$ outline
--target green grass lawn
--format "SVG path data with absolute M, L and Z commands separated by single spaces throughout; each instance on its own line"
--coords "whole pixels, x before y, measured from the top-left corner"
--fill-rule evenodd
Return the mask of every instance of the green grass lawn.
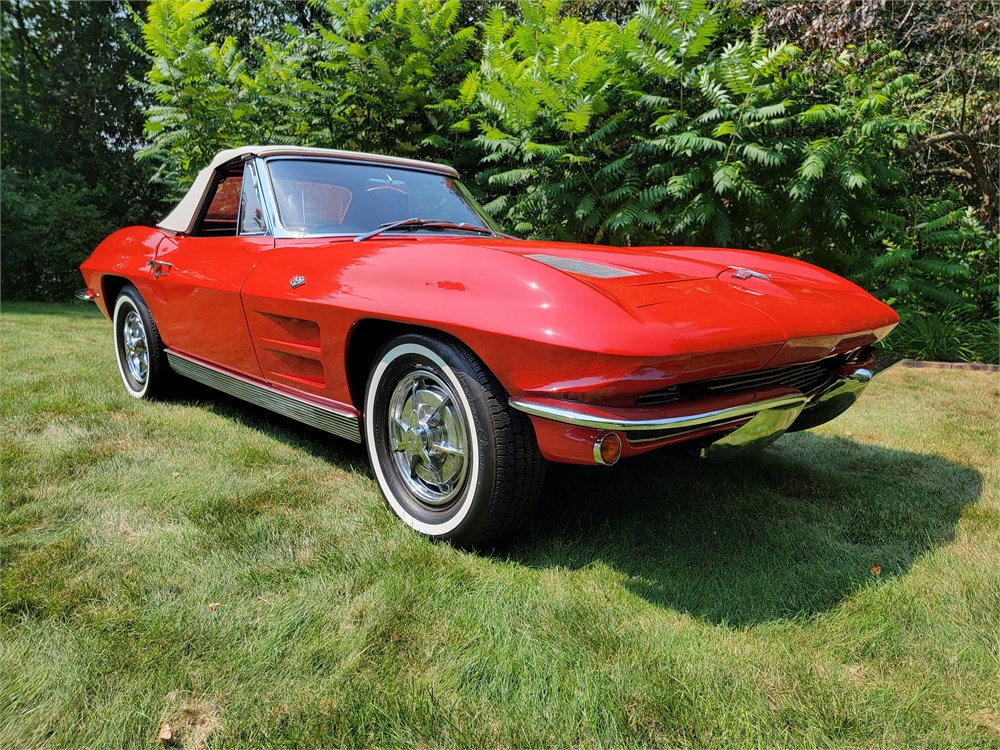
M 814 431 L 786 436 L 760 455 L 724 465 L 655 455 L 624 462 L 613 469 L 552 467 L 541 513 L 512 546 L 492 555 L 467 553 L 417 537 L 385 509 L 361 448 L 193 385 L 183 400 L 147 403 L 126 396 L 115 369 L 109 322 L 83 305 L 6 305 L 0 317 L 3 497 L 0 596 L 0 747 L 154 747 L 163 722 L 173 729 L 172 747 L 463 746 L 1000 747 L 1000 520 L 997 374 L 894 368 L 877 379 L 856 409 Z

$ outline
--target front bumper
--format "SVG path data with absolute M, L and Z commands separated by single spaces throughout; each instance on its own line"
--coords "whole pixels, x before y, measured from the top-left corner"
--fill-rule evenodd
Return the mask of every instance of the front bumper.
M 839 372 L 836 379 L 811 397 L 807 406 L 802 413 L 789 428 L 789 431 L 798 431 L 812 428 L 832 420 L 852 406 L 864 391 L 874 376 L 900 361 L 901 355 L 882 349 L 872 351 L 866 362 L 855 365 L 848 365 Z
M 728 406 L 719 405 L 704 412 L 688 404 L 679 409 L 647 408 L 637 409 L 604 407 L 555 399 L 511 399 L 510 406 L 529 415 L 569 425 L 603 431 L 624 432 L 631 443 L 651 442 L 748 420 L 765 410 L 794 410 L 797 415 L 807 403 L 807 397 L 797 391 L 782 389 L 782 393 L 769 395 L 761 399 Z M 670 412 L 663 416 L 652 416 L 657 412 L 661 413 Z
M 728 458 L 766 446 L 786 432 L 810 428 L 833 419 L 855 403 L 875 373 L 884 368 L 865 361 L 865 366 L 849 365 L 842 369 L 831 383 L 810 396 L 791 388 L 779 387 L 655 407 L 607 407 L 562 399 L 542 398 L 510 399 L 510 406 L 532 417 L 541 450 L 549 460 L 586 464 L 593 464 L 593 444 L 612 431 L 622 437 L 625 457 L 668 445 L 688 442 L 703 446 L 700 455 L 710 458 Z

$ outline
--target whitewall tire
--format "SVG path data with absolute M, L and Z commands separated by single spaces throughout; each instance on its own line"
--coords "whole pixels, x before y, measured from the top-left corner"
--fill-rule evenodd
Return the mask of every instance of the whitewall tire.
M 507 406 L 507 395 L 486 368 L 465 348 L 446 339 L 411 333 L 389 341 L 377 355 L 369 376 L 364 407 L 365 439 L 374 472 L 389 508 L 410 527 L 432 538 L 445 539 L 461 546 L 481 546 L 494 544 L 522 524 L 534 509 L 540 492 L 544 466 L 528 418 Z
M 136 398 L 152 398 L 164 395 L 169 377 L 169 369 L 157 327 L 142 297 L 134 286 L 125 286 L 118 295 L 113 312 L 114 345 L 119 374 L 128 394 Z

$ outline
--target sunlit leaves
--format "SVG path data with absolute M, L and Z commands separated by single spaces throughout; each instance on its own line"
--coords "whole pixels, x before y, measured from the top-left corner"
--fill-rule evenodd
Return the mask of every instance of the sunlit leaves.
M 212 43 L 203 27 L 208 2 L 175 3 L 168 0 L 152 0 L 142 32 L 151 63 L 144 84 L 160 105 L 148 113 L 146 133 L 151 142 L 142 155 L 158 159 L 165 165 L 162 177 L 182 191 L 195 173 L 218 150 L 245 143 L 293 143 L 374 151 L 386 151 L 453 161 L 472 127 L 467 105 L 475 97 L 474 62 L 469 54 L 477 29 L 459 26 L 461 0 L 398 0 L 390 4 L 374 4 L 360 0 L 331 0 L 323 5 L 327 24 L 305 33 L 290 28 L 284 43 L 265 42 L 252 49 L 238 49 L 232 37 Z
M 180 184 L 218 149 L 246 142 L 289 142 L 409 155 L 457 164 L 490 212 L 510 231 L 537 237 L 625 244 L 689 243 L 752 246 L 796 255 L 864 281 L 891 299 L 913 303 L 942 296 L 941 285 L 962 278 L 963 258 L 984 256 L 985 236 L 956 202 L 942 207 L 909 199 L 915 188 L 912 145 L 929 127 L 919 118 L 920 82 L 899 68 L 900 55 L 874 42 L 807 61 L 793 44 L 767 44 L 759 25 L 741 34 L 726 20 L 727 5 L 706 0 L 662 0 L 639 4 L 623 22 L 582 21 L 556 0 L 522 0 L 482 10 L 475 24 L 457 0 L 317 0 L 326 21 L 245 50 L 228 40 L 211 44 L 204 28 L 204 3 L 153 2 L 143 32 L 151 64 L 146 84 L 158 101 L 147 112 L 148 150 Z

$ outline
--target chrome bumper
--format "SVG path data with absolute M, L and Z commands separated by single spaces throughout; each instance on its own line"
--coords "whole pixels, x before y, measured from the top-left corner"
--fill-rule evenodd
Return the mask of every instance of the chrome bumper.
M 811 399 L 802 413 L 788 429 L 792 431 L 798 431 L 818 426 L 834 419 L 853 405 L 864 391 L 874 376 L 892 366 L 901 360 L 901 356 L 887 350 L 881 349 L 873 352 L 863 366 L 848 367 L 840 371 L 837 378 Z
M 788 429 L 794 431 L 809 429 L 834 419 L 853 405 L 864 391 L 874 375 L 873 371 L 866 368 L 860 368 L 836 380 L 814 397 L 800 415 Z
M 652 408 L 613 408 L 556 399 L 536 398 L 510 399 L 510 406 L 529 415 L 572 426 L 610 432 L 623 432 L 629 444 L 637 446 L 676 438 L 683 435 L 733 425 L 735 429 L 702 450 L 701 455 L 707 458 L 728 458 L 766 446 L 786 432 L 807 429 L 831 420 L 853 405 L 876 373 L 898 361 L 898 357 L 887 355 L 876 361 L 866 361 L 864 367 L 857 364 L 843 368 L 837 378 L 811 399 L 801 392 L 771 388 L 772 395 L 761 393 L 762 398 L 745 403 L 708 410 L 654 417 Z M 673 408 L 697 408 L 697 402 Z
M 807 398 L 799 392 L 787 392 L 772 397 L 733 406 L 701 412 L 654 418 L 634 419 L 625 417 L 622 412 L 639 410 L 631 409 L 609 409 L 581 403 L 571 403 L 554 399 L 510 399 L 510 406 L 529 415 L 569 425 L 605 431 L 625 432 L 630 443 L 659 441 L 680 435 L 753 419 L 763 412 L 780 412 L 790 416 L 789 425 L 806 405 Z M 647 412 L 652 410 L 647 408 L 640 411 Z
M 623 432 L 629 445 L 639 449 L 652 444 L 678 438 L 686 434 L 733 426 L 733 430 L 700 451 L 704 458 L 725 459 L 762 448 L 779 438 L 796 420 L 806 406 L 807 398 L 801 392 L 785 390 L 781 393 L 748 402 L 710 410 L 655 418 L 633 419 L 624 417 L 621 412 L 650 412 L 654 409 L 608 409 L 585 404 L 561 402 L 551 399 L 519 399 L 510 401 L 511 406 L 527 414 L 572 426 L 588 428 L 608 433 Z M 686 404 L 676 408 L 695 407 L 699 404 Z

